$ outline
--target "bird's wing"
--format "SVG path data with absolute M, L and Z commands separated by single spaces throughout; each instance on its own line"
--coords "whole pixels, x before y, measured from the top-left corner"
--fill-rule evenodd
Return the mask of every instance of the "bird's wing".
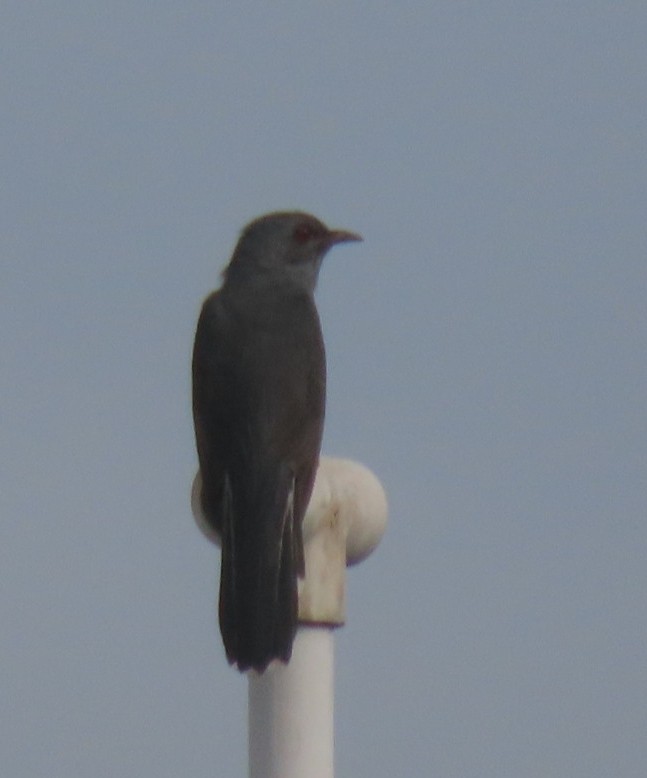
M 202 509 L 207 520 L 220 535 L 222 528 L 222 510 L 226 455 L 224 444 L 226 440 L 226 421 L 222 412 L 226 406 L 225 385 L 223 381 L 223 369 L 227 360 L 227 323 L 219 292 L 215 292 L 205 301 L 198 322 L 194 345 L 192 365 L 193 391 L 193 414 L 197 448 L 203 484 L 202 491 Z

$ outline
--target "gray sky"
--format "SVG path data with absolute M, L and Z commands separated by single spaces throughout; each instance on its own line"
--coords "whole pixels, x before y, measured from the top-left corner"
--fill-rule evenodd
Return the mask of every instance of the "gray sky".
M 325 453 L 354 457 L 377 472 L 390 496 L 390 528 L 375 556 L 350 573 L 349 620 L 337 639 L 337 764 L 339 777 L 441 776 L 445 778 L 626 778 L 645 775 L 647 721 L 647 218 L 647 7 L 641 2 L 278 2 L 8 2 L 0 23 L 1 134 L 0 391 L 2 430 L 0 481 L 0 755 L 7 776 L 243 776 L 246 769 L 246 681 L 227 666 L 215 622 L 219 554 L 201 537 L 190 516 L 188 492 L 196 465 L 189 399 L 189 359 L 201 299 L 214 287 L 243 223 L 266 210 L 297 207 L 365 236 L 362 246 L 332 252 L 322 270 L 318 298 L 328 348 L 329 390 Z

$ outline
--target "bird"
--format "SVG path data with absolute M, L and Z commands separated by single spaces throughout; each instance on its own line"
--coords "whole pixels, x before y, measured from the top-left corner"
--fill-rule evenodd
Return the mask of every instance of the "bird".
M 311 214 L 299 211 L 270 212 L 245 226 L 223 275 L 222 286 L 205 299 L 198 320 L 192 358 L 192 406 L 197 450 L 202 481 L 201 506 L 206 522 L 220 537 L 221 561 L 218 615 L 227 661 L 243 672 L 252 669 L 261 674 L 273 660 L 289 661 L 297 628 L 298 606 L 298 578 L 305 575 L 302 523 L 314 484 L 322 440 L 326 389 L 326 362 L 323 338 L 314 296 L 322 259 L 337 244 L 363 240 L 354 232 L 329 228 Z

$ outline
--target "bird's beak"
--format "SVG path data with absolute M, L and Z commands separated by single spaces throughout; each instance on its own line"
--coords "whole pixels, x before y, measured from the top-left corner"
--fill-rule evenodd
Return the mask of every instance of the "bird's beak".
M 362 241 L 363 239 L 360 235 L 346 230 L 329 230 L 326 239 L 327 244 L 330 246 L 346 242 L 353 242 Z

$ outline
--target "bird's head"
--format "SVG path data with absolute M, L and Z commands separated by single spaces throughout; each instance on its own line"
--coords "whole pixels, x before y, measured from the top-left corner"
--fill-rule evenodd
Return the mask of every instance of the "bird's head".
M 362 240 L 359 235 L 345 230 L 330 229 L 313 216 L 301 211 L 270 213 L 251 222 L 242 232 L 227 272 L 227 277 L 233 271 L 242 273 L 262 271 L 276 274 L 310 290 L 314 290 L 323 257 L 331 247 L 339 243 Z

